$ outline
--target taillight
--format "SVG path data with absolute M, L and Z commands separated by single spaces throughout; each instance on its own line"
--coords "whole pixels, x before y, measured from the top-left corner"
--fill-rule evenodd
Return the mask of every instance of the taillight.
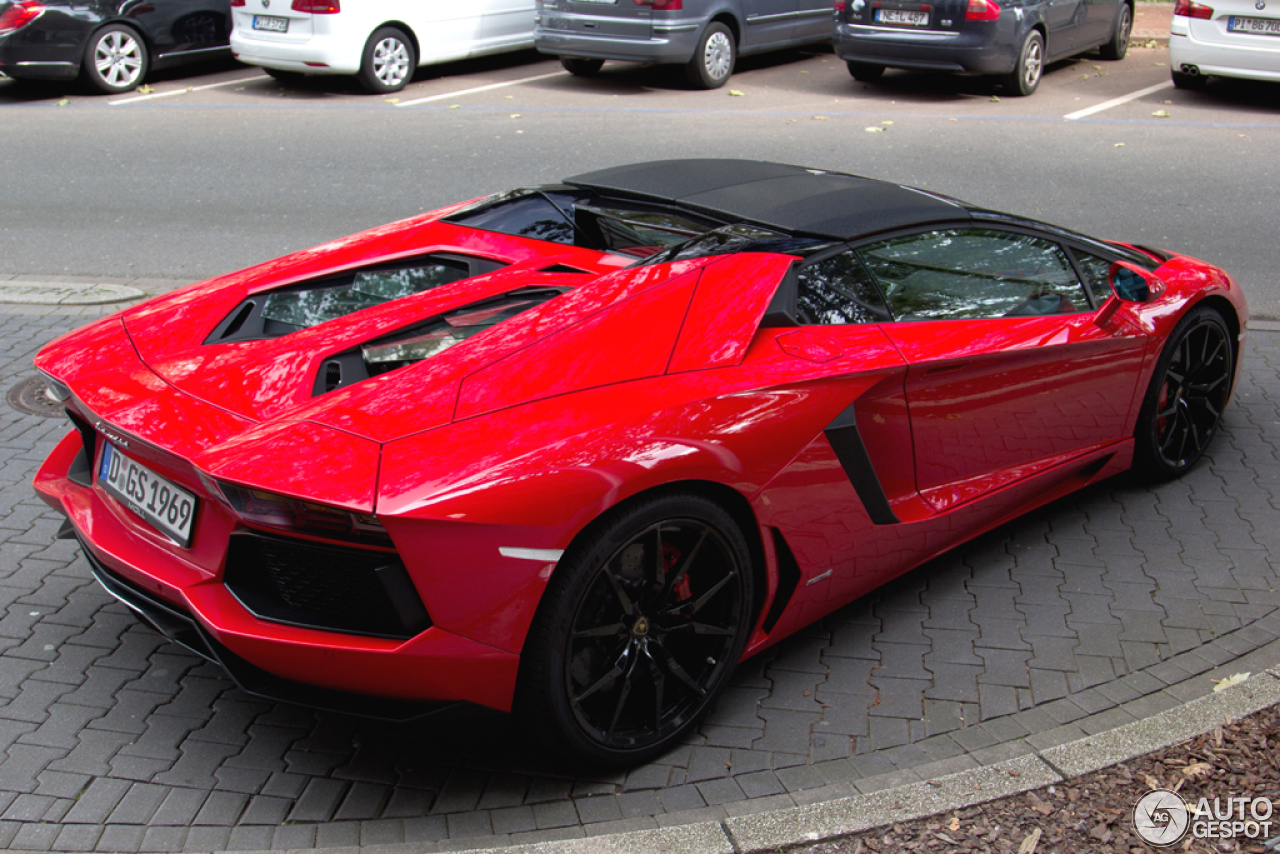
M 999 5 L 991 0 L 969 0 L 965 14 L 965 20 L 976 21 L 991 21 L 998 20 L 1001 10 Z
M 1175 7 L 1172 13 L 1176 16 L 1181 16 L 1199 19 L 1211 19 L 1214 13 L 1213 8 L 1203 4 L 1189 0 L 1176 0 Z
M 683 0 L 634 0 L 636 5 L 647 5 L 652 7 L 654 11 L 678 11 L 683 10 Z
M 45 5 L 35 0 L 21 0 L 8 7 L 0 16 L 0 35 L 11 33 L 29 24 L 41 15 L 46 9 Z
M 834 10 L 837 12 L 843 12 L 846 8 L 846 0 L 834 0 Z
M 315 14 L 336 14 L 341 11 L 340 0 L 293 0 L 292 7 L 293 11 Z
M 385 529 L 375 517 L 266 492 L 221 481 L 214 481 L 213 485 L 233 511 L 244 521 L 254 525 L 310 536 L 390 547 L 392 543 Z M 210 484 L 209 479 L 202 477 L 207 488 Z
M 246 0 L 230 0 L 230 7 L 244 7 L 246 4 Z

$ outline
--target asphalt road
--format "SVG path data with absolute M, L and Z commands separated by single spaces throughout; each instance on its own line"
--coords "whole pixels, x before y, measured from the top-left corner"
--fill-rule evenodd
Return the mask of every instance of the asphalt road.
M 889 72 L 877 86 L 854 82 L 833 55 L 814 49 L 745 60 L 725 90 L 690 91 L 668 70 L 611 63 L 597 80 L 576 79 L 534 53 L 421 70 L 414 84 L 394 98 L 362 96 L 352 81 L 320 77 L 288 89 L 251 68 L 226 63 L 155 78 L 149 92 L 114 98 L 93 97 L 70 85 L 31 86 L 0 79 L 0 274 L 208 277 L 456 200 L 626 162 L 673 157 L 722 156 L 778 160 L 887 178 L 1095 234 L 1184 251 L 1227 267 L 1247 288 L 1255 317 L 1280 318 L 1280 283 L 1274 274 L 1280 206 L 1280 86 L 1215 80 L 1199 94 L 1172 89 L 1164 47 L 1136 47 L 1124 61 L 1112 64 L 1090 56 L 1053 65 L 1035 96 L 1014 99 L 986 80 Z

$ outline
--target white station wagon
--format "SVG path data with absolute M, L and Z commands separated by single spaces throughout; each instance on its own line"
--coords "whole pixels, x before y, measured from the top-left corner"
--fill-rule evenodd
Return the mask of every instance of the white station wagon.
M 282 80 L 305 74 L 354 74 L 369 91 L 380 94 L 397 91 L 410 81 L 417 66 L 534 47 L 534 0 L 297 0 L 231 0 L 233 23 L 231 51 L 240 61 L 262 67 L 271 75 Z

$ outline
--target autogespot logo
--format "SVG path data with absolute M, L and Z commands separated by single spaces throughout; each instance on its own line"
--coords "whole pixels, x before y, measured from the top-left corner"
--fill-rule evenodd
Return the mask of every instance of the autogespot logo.
M 1140 836 L 1147 842 L 1158 847 L 1170 846 L 1181 840 L 1186 834 L 1190 824 L 1190 817 L 1186 805 L 1180 796 L 1170 790 L 1158 789 L 1148 793 L 1139 800 L 1135 808 L 1133 818 L 1135 828 Z

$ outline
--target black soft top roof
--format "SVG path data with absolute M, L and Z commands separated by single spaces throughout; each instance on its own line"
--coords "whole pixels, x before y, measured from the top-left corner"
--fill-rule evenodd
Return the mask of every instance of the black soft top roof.
M 719 159 L 687 159 L 650 162 L 601 170 L 566 179 L 566 184 L 677 204 L 794 233 L 802 233 L 843 240 L 891 228 L 968 218 L 968 210 L 956 201 L 899 185 L 857 176 L 762 161 Z

